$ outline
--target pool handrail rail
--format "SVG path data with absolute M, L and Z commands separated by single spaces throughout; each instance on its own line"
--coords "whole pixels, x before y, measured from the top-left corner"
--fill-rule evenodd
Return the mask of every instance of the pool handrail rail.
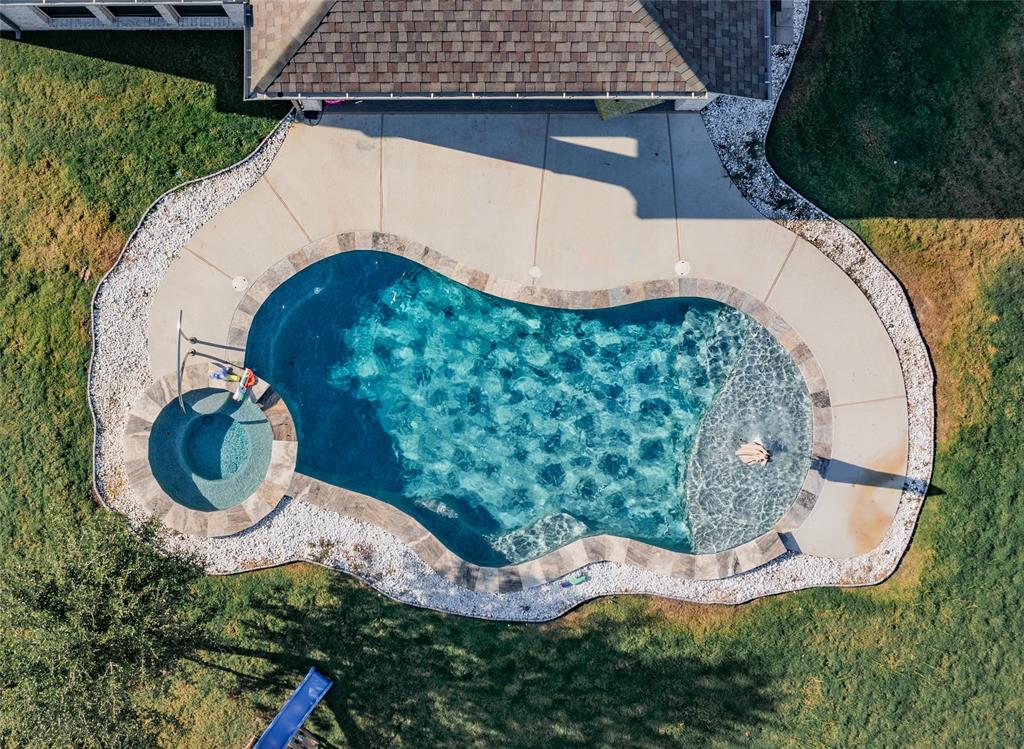
M 194 345 L 201 345 L 236 351 L 244 352 L 244 348 L 211 342 L 188 336 L 182 329 L 183 315 L 183 309 L 179 309 L 177 324 L 176 348 L 177 374 L 177 399 L 182 412 L 186 411 L 182 391 L 182 377 L 188 358 L 192 356 L 198 356 L 212 360 L 224 366 L 231 367 L 231 363 L 210 354 L 200 352 L 193 348 L 188 351 L 183 358 L 181 354 L 181 341 L 185 340 Z
M 316 667 L 311 667 L 305 678 L 288 699 L 254 745 L 252 749 L 286 749 L 313 711 L 329 690 L 333 684 L 332 680 L 317 671 Z
M 179 313 L 177 323 L 176 348 L 177 376 L 177 398 L 183 413 L 185 412 L 185 408 L 181 390 L 184 365 L 181 355 L 181 341 L 184 336 L 182 331 L 183 309 L 179 309 Z

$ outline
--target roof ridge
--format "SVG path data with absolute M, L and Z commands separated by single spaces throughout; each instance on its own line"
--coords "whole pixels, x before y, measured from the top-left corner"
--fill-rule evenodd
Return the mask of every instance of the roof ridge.
M 277 50 L 278 54 L 267 66 L 264 71 L 253 71 L 254 82 L 251 89 L 256 92 L 265 92 L 272 85 L 295 54 L 319 27 L 327 15 L 336 5 L 335 0 L 312 0 L 304 3 L 305 7 L 300 18 L 300 22 L 293 26 L 283 45 Z M 263 5 L 269 4 L 264 1 Z
M 688 83 L 692 80 L 696 80 L 706 91 L 707 87 L 707 77 L 700 73 L 698 68 L 687 61 L 680 52 L 681 44 L 677 36 L 667 25 L 659 13 L 650 7 L 642 0 L 627 0 L 627 6 L 634 15 L 634 22 L 642 25 L 651 38 L 670 64 L 682 76 L 684 83 Z
M 588 96 L 705 93 L 712 87 L 701 48 L 695 52 L 681 42 L 683 31 L 675 26 L 669 7 L 650 0 L 350 0 L 335 3 L 296 0 L 255 0 L 250 53 L 252 91 L 258 95 L 318 96 L 457 95 L 579 94 Z M 727 34 L 710 33 L 703 24 L 700 32 L 722 46 L 731 44 Z M 731 15 L 744 24 L 749 9 Z

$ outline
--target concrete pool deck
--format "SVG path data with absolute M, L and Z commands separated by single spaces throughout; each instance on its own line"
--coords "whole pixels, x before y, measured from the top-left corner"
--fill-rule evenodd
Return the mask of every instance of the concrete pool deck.
M 170 267 L 153 300 L 149 321 L 149 351 L 154 378 L 174 371 L 176 314 L 183 307 L 187 333 L 207 340 L 226 341 L 234 312 L 245 291 L 234 290 L 232 280 L 240 275 L 252 283 L 282 258 L 323 237 L 355 231 L 384 232 L 425 244 L 466 266 L 511 283 L 574 291 L 591 291 L 656 280 L 676 280 L 674 265 L 683 258 L 691 265 L 690 277 L 726 283 L 761 301 L 791 325 L 816 358 L 827 384 L 834 419 L 831 458 L 817 503 L 791 540 L 804 554 L 841 559 L 862 555 L 878 545 L 896 514 L 907 468 L 908 416 L 903 376 L 896 351 L 874 309 L 853 281 L 810 243 L 753 210 L 727 176 L 698 113 L 637 114 L 606 122 L 589 114 L 395 115 L 327 115 L 319 126 L 293 125 L 270 167 L 254 186 L 201 227 Z M 532 265 L 540 268 L 540 279 L 529 276 Z

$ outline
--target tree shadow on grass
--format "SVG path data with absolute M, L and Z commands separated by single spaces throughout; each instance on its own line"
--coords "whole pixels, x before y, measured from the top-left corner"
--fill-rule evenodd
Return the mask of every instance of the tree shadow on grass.
M 284 572 L 281 582 L 263 590 L 230 626 L 233 635 L 209 653 L 216 669 L 232 671 L 227 680 L 240 698 L 253 702 L 269 720 L 312 665 L 336 681 L 323 706 L 314 713 L 309 727 L 333 745 L 368 747 L 399 745 L 433 747 L 679 747 L 740 742 L 777 706 L 765 665 L 744 658 L 703 654 L 691 636 L 639 601 L 624 603 L 615 615 L 593 614 L 580 623 L 538 626 L 487 622 L 443 615 L 393 603 L 339 575 L 332 575 L 314 602 L 298 602 Z
M 27 32 L 22 35 L 21 43 L 89 57 L 207 83 L 214 86 L 216 93 L 216 107 L 219 112 L 280 118 L 288 111 L 290 104 L 286 102 L 245 102 L 243 75 L 243 36 L 241 31 L 144 31 L 127 33 L 123 31 L 49 31 L 45 32 Z

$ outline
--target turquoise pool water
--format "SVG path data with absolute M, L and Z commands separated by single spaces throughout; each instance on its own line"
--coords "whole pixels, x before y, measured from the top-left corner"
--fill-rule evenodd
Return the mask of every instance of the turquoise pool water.
M 259 309 L 248 336 L 247 364 L 273 385 L 289 405 L 298 433 L 297 471 L 390 502 L 419 520 L 458 555 L 476 563 L 493 565 L 530 559 L 586 535 L 611 532 L 679 551 L 704 551 L 745 534 L 749 538 L 768 528 L 781 511 L 761 528 L 762 506 L 740 530 L 730 519 L 722 535 L 703 533 L 697 545 L 687 495 L 687 476 L 702 424 L 759 326 L 742 313 L 726 305 L 700 299 L 667 299 L 602 310 L 570 311 L 509 302 L 475 291 L 400 257 L 374 252 L 349 252 L 316 263 L 279 286 Z M 767 405 L 764 430 L 780 436 L 776 450 L 809 451 L 809 403 L 786 403 L 791 415 Z M 798 371 L 784 368 L 762 373 L 769 402 L 776 382 L 786 381 L 786 392 L 804 392 Z M 783 473 L 777 492 L 791 503 L 802 475 Z M 725 456 L 712 445 L 705 461 L 738 460 Z M 782 365 L 790 360 L 769 335 L 765 344 L 783 352 Z M 713 505 L 705 492 L 697 500 Z
M 260 408 L 250 400 L 240 404 L 232 400 L 229 392 L 214 388 L 204 388 L 183 394 L 184 413 L 176 399 L 164 407 L 153 424 L 149 444 L 149 460 L 155 478 L 167 494 L 180 504 L 195 510 L 210 511 L 227 509 L 243 501 L 254 492 L 266 475 L 273 439 L 272 429 Z

